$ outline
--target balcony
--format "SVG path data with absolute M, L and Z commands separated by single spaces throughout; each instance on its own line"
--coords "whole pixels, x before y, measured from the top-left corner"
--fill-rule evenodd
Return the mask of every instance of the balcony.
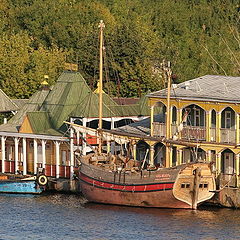
M 190 140 L 195 140 L 206 141 L 206 127 L 198 126 L 184 126 L 181 132 L 181 139 Z M 224 143 L 236 143 L 236 130 L 234 129 L 221 128 L 220 131 L 221 142 Z M 153 136 L 158 137 L 166 137 L 166 125 L 165 123 L 157 122 L 153 122 Z M 210 141 L 212 142 L 216 142 L 216 128 L 211 128 L 210 131 Z M 172 130 L 171 135 L 173 136 L 177 131 L 177 127 L 176 123 L 171 125 Z
M 206 140 L 206 129 L 205 127 L 193 126 L 184 126 L 182 131 L 181 133 L 182 139 L 193 140 Z
M 221 142 L 228 143 L 235 143 L 236 141 L 236 130 L 234 129 L 225 129 L 221 128 L 220 131 L 221 138 Z

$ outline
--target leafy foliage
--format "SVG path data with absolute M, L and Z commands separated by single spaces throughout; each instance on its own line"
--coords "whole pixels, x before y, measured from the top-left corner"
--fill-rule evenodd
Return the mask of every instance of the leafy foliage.
M 174 73 L 178 82 L 208 74 L 240 75 L 240 37 L 239 33 L 240 27 L 240 6 L 238 0 L 163 0 L 159 1 L 153 0 L 104 0 L 100 1 L 76 0 L 2 0 L 0 11 L 0 86 L 8 95 L 21 98 L 30 96 L 37 89 L 45 74 L 50 76 L 49 81 L 52 85 L 62 70 L 64 61 L 75 62 L 79 64 L 80 70 L 92 88 L 96 87 L 98 75 L 98 25 L 100 18 L 104 20 L 106 26 L 104 31 L 105 43 L 105 57 L 104 66 L 108 73 L 105 79 L 105 90 L 114 95 L 120 95 L 128 97 L 140 96 L 148 91 L 153 91 L 165 87 L 159 66 L 163 59 L 171 61 Z

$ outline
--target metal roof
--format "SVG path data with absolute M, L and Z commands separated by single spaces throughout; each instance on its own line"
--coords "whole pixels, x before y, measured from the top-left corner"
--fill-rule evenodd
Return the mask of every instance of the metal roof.
M 20 108 L 3 92 L 0 88 L 0 112 L 9 112 L 18 110 Z
M 191 100 L 208 101 L 225 102 L 229 102 L 240 103 L 240 77 L 223 76 L 213 75 L 207 75 L 190 80 L 189 80 L 179 84 L 173 84 L 171 91 L 171 98 L 184 99 Z M 148 97 L 159 98 L 166 98 L 167 93 L 165 89 L 158 91 L 154 92 L 147 95 Z
M 132 123 L 128 125 L 113 129 L 116 131 L 122 133 L 136 134 L 138 135 L 149 136 L 150 134 L 150 118 L 146 118 L 146 119 L 136 122 Z M 154 121 L 159 122 L 163 121 L 164 117 L 164 115 L 162 114 L 157 114 L 159 115 L 154 115 Z
M 0 125 L 0 131 L 4 131 L 7 129 L 12 132 L 17 132 L 22 123 L 25 116 L 28 115 L 30 123 L 34 132 L 39 134 L 46 133 L 59 134 L 60 129 L 64 121 L 68 120 L 70 116 L 89 118 L 98 117 L 98 109 L 99 107 L 98 94 L 91 91 L 91 90 L 82 76 L 79 72 L 72 72 L 66 71 L 61 74 L 56 83 L 51 90 L 44 88 L 34 94 L 16 115 L 6 124 Z M 119 105 L 105 93 L 103 95 L 103 117 L 107 118 L 110 117 L 117 117 L 138 116 L 140 115 L 145 116 L 150 115 L 150 110 L 147 103 L 147 98 L 145 97 L 139 100 L 138 104 L 124 105 Z

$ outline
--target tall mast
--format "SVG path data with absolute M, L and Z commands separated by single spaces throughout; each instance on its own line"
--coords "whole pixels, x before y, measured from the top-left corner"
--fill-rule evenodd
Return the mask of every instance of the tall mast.
M 100 54 L 99 71 L 99 80 L 98 84 L 99 96 L 99 123 L 98 127 L 100 130 L 101 132 L 102 126 L 102 116 L 103 104 L 102 95 L 103 89 L 102 91 L 103 85 L 103 30 L 105 26 L 103 22 L 103 20 L 101 20 L 99 25 L 100 31 Z M 100 136 L 99 141 L 99 153 L 101 153 L 102 143 L 101 133 L 98 135 Z
M 168 62 L 168 65 L 166 69 L 167 78 L 168 82 L 167 87 L 167 106 L 166 127 L 166 139 L 169 140 L 170 138 L 171 118 L 170 114 L 171 114 L 170 102 L 171 88 L 171 82 L 172 72 L 170 66 L 170 62 Z M 166 167 L 170 167 L 170 162 L 171 156 L 170 158 L 171 151 L 171 147 L 169 143 L 167 141 L 166 146 Z

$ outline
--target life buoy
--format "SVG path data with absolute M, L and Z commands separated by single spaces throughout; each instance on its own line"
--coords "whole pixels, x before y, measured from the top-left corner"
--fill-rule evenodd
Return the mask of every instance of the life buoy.
M 46 176 L 44 175 L 39 175 L 37 178 L 37 183 L 41 186 L 45 186 L 48 182 L 48 180 Z

